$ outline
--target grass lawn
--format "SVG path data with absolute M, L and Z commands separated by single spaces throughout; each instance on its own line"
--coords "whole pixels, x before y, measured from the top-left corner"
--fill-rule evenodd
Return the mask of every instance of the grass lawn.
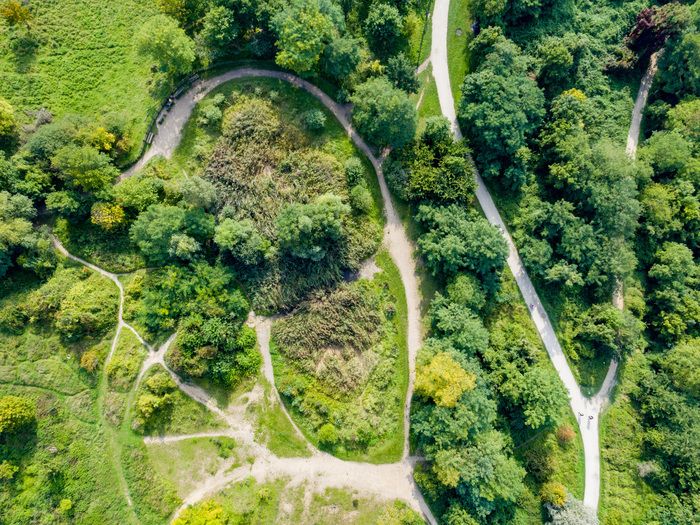
M 276 399 L 272 400 L 272 393 L 269 385 L 265 383 L 264 394 L 260 401 L 251 407 L 256 422 L 255 433 L 256 440 L 265 445 L 271 452 L 279 457 L 308 457 L 312 454 L 304 440 L 295 430 Z
M 461 98 L 461 88 L 464 78 L 469 70 L 470 66 L 470 57 L 468 45 L 473 37 L 471 29 L 472 20 L 469 10 L 469 0 L 452 0 L 450 3 L 447 40 L 448 62 L 451 87 L 456 107 L 459 107 L 459 102 Z
M 611 406 L 602 414 L 600 438 L 601 444 L 601 490 L 599 515 L 602 525 L 644 525 L 647 511 L 659 504 L 660 497 L 639 476 L 638 467 L 643 461 L 643 430 L 641 424 L 641 418 L 627 394 L 629 388 L 634 387 L 627 378 L 627 370 L 633 368 L 638 357 L 633 354 L 618 372 L 619 384 Z
M 215 438 L 198 438 L 163 444 L 152 444 L 148 446 L 148 460 L 155 471 L 163 478 L 169 481 L 175 486 L 179 497 L 183 498 L 196 488 L 198 484 L 208 477 L 214 475 L 217 471 L 226 461 L 234 456 L 236 444 L 233 439 L 226 437 L 219 437 Z M 233 462 L 232 468 L 236 467 L 238 463 Z
M 319 525 L 382 525 L 390 523 L 407 523 L 408 521 L 398 521 L 396 509 L 401 509 L 405 520 L 408 514 L 414 519 L 418 519 L 418 515 L 407 509 L 402 503 L 380 501 L 373 498 L 368 498 L 351 489 L 329 488 L 321 493 L 308 494 L 308 490 L 314 490 L 306 484 L 290 487 L 286 479 L 279 479 L 263 483 L 256 483 L 254 479 L 250 478 L 227 488 L 212 499 L 234 517 L 233 523 L 279 524 L 304 523 Z M 244 516 L 247 521 L 240 521 Z
M 142 25 L 157 12 L 157 4 L 149 0 L 121 0 L 117 2 L 106 0 L 33 0 L 29 6 L 33 15 L 30 33 L 39 45 L 33 51 L 18 52 L 13 49 L 8 28 L 0 27 L 0 97 L 6 98 L 20 111 L 46 108 L 56 116 L 71 113 L 98 116 L 113 112 L 127 113 L 134 122 L 133 137 L 137 148 L 146 131 L 148 113 L 157 107 L 161 98 L 155 87 L 149 61 L 137 56 L 134 45 L 134 36 Z

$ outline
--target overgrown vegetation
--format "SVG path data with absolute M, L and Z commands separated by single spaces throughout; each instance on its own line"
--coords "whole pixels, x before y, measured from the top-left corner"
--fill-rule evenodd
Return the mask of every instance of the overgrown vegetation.
M 293 310 L 290 315 L 277 321 L 273 327 L 274 360 L 277 386 L 282 396 L 288 403 L 297 423 L 316 445 L 343 458 L 380 462 L 396 461 L 403 451 L 403 407 L 405 399 L 407 357 L 406 353 L 405 302 L 396 269 L 386 255 L 381 261 L 383 270 L 370 281 L 364 279 L 316 294 Z

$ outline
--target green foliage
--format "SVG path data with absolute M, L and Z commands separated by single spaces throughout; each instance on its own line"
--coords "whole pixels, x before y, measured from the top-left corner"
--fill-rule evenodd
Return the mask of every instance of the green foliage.
M 402 31 L 402 16 L 397 8 L 387 3 L 378 2 L 372 4 L 367 14 L 367 17 L 364 23 L 365 34 L 373 51 L 379 56 L 391 56 L 398 46 Z
M 648 273 L 654 284 L 651 300 L 658 314 L 651 322 L 662 337 L 669 341 L 677 341 L 687 334 L 694 334 L 697 329 L 693 320 L 700 318 L 700 292 L 698 288 L 698 280 L 700 276 L 697 263 L 693 260 L 692 251 L 682 244 L 668 242 L 656 253 L 654 262 Z
M 360 63 L 361 59 L 361 51 L 360 42 L 354 37 L 345 35 L 340 37 L 335 38 L 325 47 L 321 60 L 321 65 L 324 72 L 332 78 L 340 82 L 345 81 L 356 69 Z
M 407 56 L 403 53 L 399 53 L 393 57 L 389 58 L 387 62 L 386 72 L 387 76 L 394 86 L 409 93 L 416 93 L 419 87 L 419 83 L 415 73 L 415 66 Z
M 163 181 L 156 177 L 149 176 L 146 174 L 138 173 L 130 177 L 124 179 L 114 186 L 113 191 L 116 202 L 125 208 L 133 212 L 143 212 L 150 206 L 159 202 L 161 197 L 163 186 Z
M 278 237 L 281 248 L 296 257 L 316 261 L 322 260 L 327 254 L 333 245 L 341 241 L 343 237 L 343 218 L 350 212 L 350 208 L 337 195 L 328 194 L 318 197 L 312 204 L 292 204 L 281 211 L 278 220 Z
M 220 224 L 216 226 L 214 240 L 220 249 L 228 251 L 236 262 L 246 265 L 255 265 L 260 263 L 267 255 L 271 253 L 271 247 L 270 242 L 259 233 L 250 219 L 246 219 L 239 221 L 227 218 L 223 220 Z
M 205 502 L 186 508 L 174 522 L 174 525 L 225 525 L 229 522 L 227 514 L 221 506 L 212 501 L 205 501 Z
M 430 362 L 417 370 L 415 388 L 417 393 L 430 399 L 438 406 L 453 408 L 463 393 L 472 390 L 475 386 L 475 376 L 464 371 L 456 361 L 446 352 L 435 354 Z
M 312 132 L 318 132 L 322 131 L 325 126 L 326 122 L 326 115 L 322 111 L 318 109 L 313 109 L 315 110 L 310 110 L 302 114 L 302 122 L 306 129 Z
M 87 192 L 99 192 L 104 190 L 113 183 L 119 173 L 111 164 L 110 157 L 89 146 L 78 146 L 70 145 L 59 149 L 53 157 L 51 163 L 53 168 L 59 170 L 59 176 L 64 179 L 69 187 Z
M 74 341 L 86 337 L 99 338 L 115 324 L 118 297 L 116 288 L 110 284 L 105 283 L 102 277 L 96 275 L 92 275 L 87 279 L 79 281 L 69 289 L 60 301 L 60 306 L 55 315 L 55 326 L 59 333 L 69 341 Z
M 354 123 L 361 135 L 374 144 L 381 146 L 399 147 L 410 141 L 414 136 L 417 124 L 416 109 L 405 92 L 396 88 L 384 77 L 378 77 L 367 81 L 357 87 L 351 99 L 354 105 L 352 118 Z M 388 7 L 381 3 L 375 5 Z
M 329 42 L 334 31 L 333 23 L 330 18 L 321 12 L 319 0 L 294 0 L 272 18 L 272 24 L 278 36 L 277 45 L 279 49 L 275 59 L 277 64 L 300 74 L 307 74 L 313 71 L 317 66 L 325 46 Z
M 9 435 L 21 431 L 36 421 L 36 406 L 32 401 L 21 397 L 9 395 L 0 397 L 0 436 L 5 438 Z
M 0 98 L 0 148 L 14 140 L 18 130 L 18 127 L 13 107 L 11 106 L 9 102 L 2 98 Z
M 133 242 L 137 245 L 148 260 L 156 264 L 166 264 L 172 256 L 187 261 L 196 258 L 202 243 L 212 238 L 214 231 L 214 218 L 198 209 L 186 210 L 181 207 L 161 204 L 154 204 L 141 213 L 131 227 L 130 236 Z
M 194 43 L 178 25 L 176 21 L 165 15 L 159 15 L 150 19 L 140 30 L 136 39 L 138 52 L 149 57 L 158 63 L 160 69 L 170 75 L 175 76 L 188 73 L 192 68 L 195 58 L 195 50 Z
M 233 11 L 222 5 L 212 6 L 206 13 L 201 22 L 202 28 L 197 35 L 196 41 L 205 47 L 211 59 L 216 59 L 231 54 L 239 36 L 239 28 Z
M 530 153 L 528 147 L 528 141 L 538 127 L 544 115 L 544 96 L 534 80 L 528 76 L 529 63 L 517 45 L 504 38 L 491 46 L 475 72 L 468 74 L 462 87 L 462 98 L 458 114 L 461 126 L 475 151 L 478 164 L 485 176 L 502 182 L 504 186 L 518 188 L 524 183 Z
M 492 291 L 497 288 L 500 274 L 504 267 L 508 251 L 507 244 L 496 228 L 492 226 L 483 218 L 456 205 L 444 206 L 436 206 L 420 205 L 416 219 L 427 231 L 418 238 L 418 245 L 429 269 L 435 275 L 453 276 L 466 269 L 475 271 L 483 278 L 487 288 Z

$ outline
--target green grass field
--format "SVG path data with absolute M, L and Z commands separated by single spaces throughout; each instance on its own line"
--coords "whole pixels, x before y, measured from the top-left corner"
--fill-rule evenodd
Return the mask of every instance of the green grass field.
M 124 0 L 117 2 L 105 0 L 33 0 L 30 5 L 33 16 L 29 33 L 38 45 L 32 52 L 16 52 L 8 28 L 0 28 L 0 96 L 9 100 L 19 111 L 47 109 L 57 116 L 74 113 L 97 117 L 112 112 L 127 113 L 134 123 L 134 137 L 137 148 L 148 124 L 148 113 L 159 105 L 162 93 L 154 92 L 153 76 L 148 61 L 136 55 L 133 38 L 139 27 L 157 12 L 156 3 L 148 0 Z
M 456 107 L 458 107 L 461 96 L 461 88 L 464 78 L 469 71 L 470 65 L 470 58 L 468 45 L 472 38 L 471 24 L 472 20 L 469 11 L 469 0 L 452 0 L 450 3 L 447 40 L 448 52 L 448 62 L 451 87 Z

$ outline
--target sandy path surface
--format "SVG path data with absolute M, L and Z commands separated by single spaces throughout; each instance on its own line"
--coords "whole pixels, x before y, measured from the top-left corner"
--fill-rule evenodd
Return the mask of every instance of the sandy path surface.
M 253 430 L 249 423 L 242 421 L 241 414 L 228 414 L 200 387 L 183 381 L 164 364 L 163 356 L 168 343 L 156 353 L 148 346 L 150 354 L 138 376 L 142 378 L 150 366 L 159 363 L 166 367 L 183 392 L 229 423 L 232 429 L 230 435 L 246 446 L 256 459 L 247 472 L 237 469 L 229 473 L 219 472 L 207 480 L 187 497 L 172 519 L 186 507 L 223 488 L 228 484 L 252 475 L 259 481 L 282 476 L 290 478 L 292 484 L 309 483 L 319 491 L 329 487 L 350 487 L 361 492 L 388 500 L 398 499 L 404 501 L 426 518 L 431 525 L 437 523 L 413 480 L 414 458 L 409 458 L 408 430 L 410 422 L 410 407 L 415 375 L 415 360 L 422 341 L 419 284 L 413 255 L 414 248 L 405 231 L 391 199 L 384 177 L 380 160 L 351 126 L 345 107 L 338 104 L 316 86 L 289 73 L 255 68 L 241 67 L 199 82 L 177 100 L 160 125 L 151 147 L 133 167 L 123 174 L 122 178 L 132 175 L 156 156 L 170 157 L 179 144 L 184 127 L 197 103 L 217 86 L 234 79 L 261 77 L 283 80 L 311 94 L 333 113 L 355 145 L 370 161 L 376 173 L 383 201 L 386 220 L 384 231 L 384 244 L 398 269 L 405 289 L 408 314 L 408 330 L 409 378 L 404 411 L 404 446 L 403 459 L 397 463 L 380 465 L 344 461 L 317 450 L 308 458 L 278 458 L 267 449 L 255 442 Z M 274 386 L 274 376 L 268 349 L 267 358 L 263 353 L 265 377 Z M 269 327 L 263 323 L 255 328 L 269 342 Z M 112 275 L 82 260 L 80 262 L 106 276 Z M 185 435 L 172 439 L 187 439 Z

